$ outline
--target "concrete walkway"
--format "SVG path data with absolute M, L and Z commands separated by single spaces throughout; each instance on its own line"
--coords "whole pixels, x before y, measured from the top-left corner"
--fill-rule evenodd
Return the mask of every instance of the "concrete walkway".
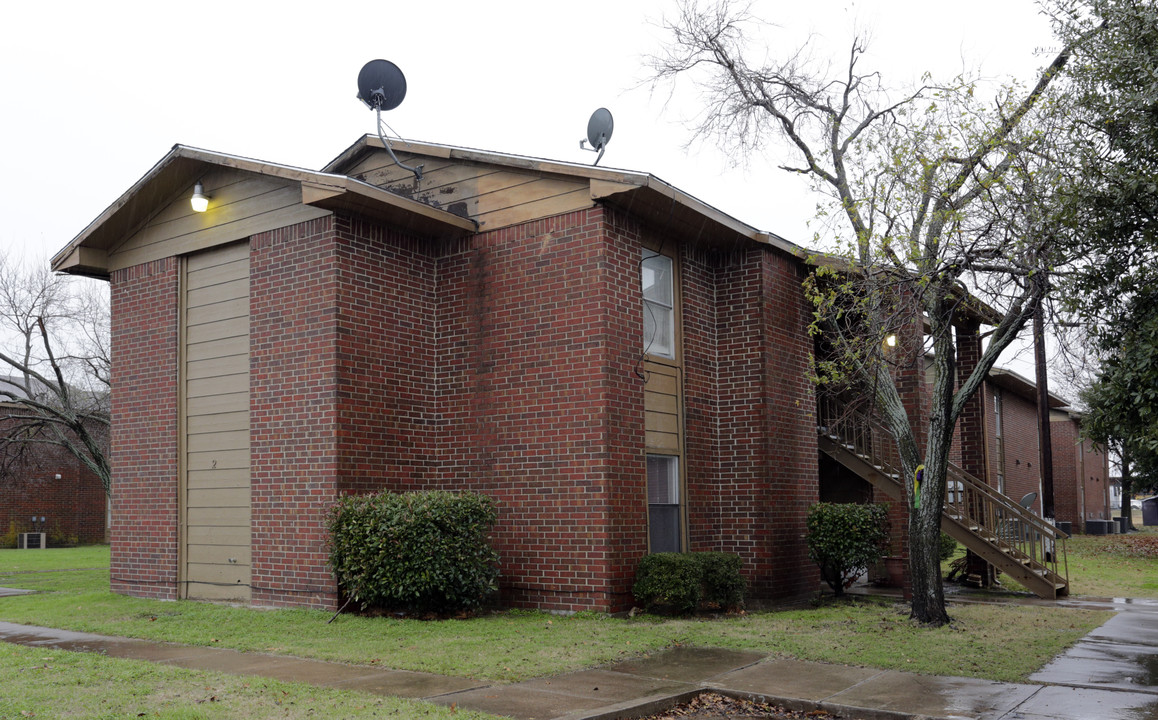
M 590 720 L 640 716 L 660 711 L 706 688 L 780 704 L 796 710 L 820 709 L 857 718 L 982 718 L 986 720 L 1086 720 L 1090 718 L 1158 719 L 1158 604 L 1135 606 L 1108 600 L 1101 603 L 1122 611 L 1031 678 L 1031 684 L 1000 683 L 970 678 L 927 676 L 901 672 L 769 658 L 761 654 L 725 650 L 678 648 L 646 658 L 605 667 L 506 685 L 492 685 L 468 679 L 195 646 L 188 646 L 0 623 L 0 639 L 8 642 L 156 662 L 185 668 L 264 677 L 378 694 L 415 698 L 527 720 Z

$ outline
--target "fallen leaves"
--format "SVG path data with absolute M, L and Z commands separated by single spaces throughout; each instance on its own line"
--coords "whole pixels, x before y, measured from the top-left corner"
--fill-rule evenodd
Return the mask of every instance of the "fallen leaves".
M 779 706 L 745 700 L 726 696 L 715 693 L 702 693 L 689 701 L 666 712 L 651 716 L 644 720 L 721 720 L 728 717 L 737 720 L 840 720 L 841 716 L 836 716 L 822 710 L 795 711 Z

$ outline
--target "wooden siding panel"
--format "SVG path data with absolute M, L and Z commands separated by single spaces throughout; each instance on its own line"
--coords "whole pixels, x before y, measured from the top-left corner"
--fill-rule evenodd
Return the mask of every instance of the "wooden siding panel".
M 223 246 L 255 234 L 330 215 L 329 210 L 302 204 L 301 189 L 297 182 L 258 176 L 229 168 L 204 177 L 206 191 L 211 198 L 209 211 L 202 213 L 193 212 L 188 202 L 189 193 L 182 192 L 144 225 L 108 253 L 108 266 L 111 271 L 172 256 L 189 255 L 207 249 Z M 205 265 L 195 264 L 186 268 L 194 274 Z M 197 263 L 211 264 L 214 260 L 198 260 Z
M 249 412 L 243 411 L 207 415 L 189 416 L 187 430 L 190 434 L 239 430 L 249 430 Z
M 188 416 L 209 415 L 244 411 L 248 413 L 249 401 L 247 392 L 236 393 L 203 397 L 192 397 L 187 400 Z
M 451 160 L 402 154 L 398 157 L 404 164 L 423 164 L 423 178 L 417 181 L 413 174 L 395 164 L 383 150 L 366 157 L 350 170 L 350 175 L 394 193 L 473 219 L 486 231 L 591 207 L 594 203 L 588 179 L 550 175 L 532 170 L 520 171 L 464 160 Z
M 249 395 L 249 243 L 238 243 L 195 254 L 186 259 L 183 286 L 184 347 L 182 369 L 184 543 L 182 547 L 182 564 L 187 598 L 244 601 L 250 600 L 251 554 Z M 180 227 L 181 219 L 171 221 L 168 227 Z M 237 186 L 257 187 L 251 183 L 241 183 Z

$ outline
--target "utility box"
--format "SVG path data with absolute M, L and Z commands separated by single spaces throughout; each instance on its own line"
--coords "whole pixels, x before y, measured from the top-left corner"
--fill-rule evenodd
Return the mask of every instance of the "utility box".
M 1158 497 L 1153 497 L 1142 500 L 1142 508 L 1143 526 L 1149 526 L 1158 525 Z
M 22 533 L 18 534 L 18 549 L 46 549 L 46 533 L 40 532 L 32 532 L 30 533 Z
M 1085 520 L 1085 533 L 1091 535 L 1106 535 L 1109 531 L 1110 521 L 1104 520 Z

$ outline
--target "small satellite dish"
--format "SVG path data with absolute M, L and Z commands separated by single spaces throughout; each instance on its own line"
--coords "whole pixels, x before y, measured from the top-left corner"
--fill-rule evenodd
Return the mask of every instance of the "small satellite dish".
M 364 64 L 358 76 L 358 98 L 371 109 L 387 111 L 397 108 L 405 98 L 407 87 L 405 76 L 395 64 L 387 60 L 377 59 Z
M 1025 509 L 1029 509 L 1030 507 L 1035 501 L 1037 497 L 1037 492 L 1030 492 L 1022 497 L 1018 504 Z
M 358 76 L 358 97 L 365 105 L 376 113 L 378 135 L 383 145 L 397 166 L 413 173 L 417 181 L 421 181 L 423 165 L 409 166 L 402 163 L 397 157 L 384 132 L 381 113 L 398 107 L 405 98 L 407 87 L 405 76 L 394 63 L 380 58 L 364 64 Z
M 600 153 L 594 164 L 598 166 L 607 145 L 611 138 L 614 125 L 612 114 L 605 108 L 598 108 L 591 116 L 588 123 L 586 139 L 580 141 L 580 148 Z M 585 143 L 590 143 L 591 147 L 587 148 Z

